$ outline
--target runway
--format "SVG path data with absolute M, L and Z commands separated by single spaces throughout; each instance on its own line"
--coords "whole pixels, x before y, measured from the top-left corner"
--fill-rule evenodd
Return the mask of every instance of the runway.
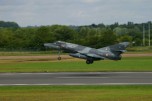
M 60 73 L 0 73 L 0 86 L 22 85 L 151 85 L 152 83 L 152 72 L 62 72 Z

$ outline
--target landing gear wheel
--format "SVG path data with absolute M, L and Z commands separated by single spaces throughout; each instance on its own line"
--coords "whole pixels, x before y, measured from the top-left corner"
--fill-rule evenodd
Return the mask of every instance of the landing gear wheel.
M 86 60 L 86 64 L 90 64 L 90 61 L 88 60 Z
M 93 60 L 86 60 L 86 64 L 92 64 L 93 62 Z
M 59 57 L 56 59 L 61 60 L 61 57 Z
M 61 60 L 60 53 L 61 52 L 59 48 L 58 53 L 58 58 L 56 59 Z
M 95 61 L 91 60 L 90 60 L 91 64 Z

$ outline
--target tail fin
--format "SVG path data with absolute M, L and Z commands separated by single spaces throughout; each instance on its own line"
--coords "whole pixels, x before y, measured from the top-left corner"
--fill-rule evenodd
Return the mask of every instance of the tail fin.
M 121 43 L 109 46 L 110 50 L 116 52 L 121 52 L 121 53 L 125 52 L 127 47 L 128 47 L 129 43 L 130 42 L 123 42 Z
M 119 55 L 125 52 L 126 52 L 126 48 L 128 47 L 129 43 L 130 42 L 124 42 L 120 43 L 113 45 L 102 48 L 98 49 L 101 50 L 99 49 L 111 51 L 112 52 L 117 55 Z

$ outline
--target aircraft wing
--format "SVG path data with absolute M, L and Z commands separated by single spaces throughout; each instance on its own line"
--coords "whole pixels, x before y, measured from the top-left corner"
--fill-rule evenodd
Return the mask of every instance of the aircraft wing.
M 86 56 L 98 59 L 102 59 L 103 61 L 104 57 L 99 56 L 95 54 L 85 54 Z
M 90 58 L 91 56 L 91 58 L 100 59 L 102 60 L 105 59 L 105 58 L 95 54 L 83 52 L 82 51 L 78 51 L 78 53 L 79 53 L 86 56 Z

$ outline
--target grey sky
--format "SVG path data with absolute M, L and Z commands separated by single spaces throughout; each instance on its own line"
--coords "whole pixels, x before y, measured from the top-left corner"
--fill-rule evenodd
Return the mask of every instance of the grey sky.
M 20 26 L 37 25 L 50 25 L 54 24 L 71 25 L 82 25 L 95 23 L 96 24 L 102 23 L 107 24 L 111 24 L 115 22 L 123 23 L 127 23 L 129 21 L 138 22 L 138 23 L 150 21 L 152 20 L 152 0 L 0 0 L 0 20 L 9 21 L 13 21 L 17 22 Z

